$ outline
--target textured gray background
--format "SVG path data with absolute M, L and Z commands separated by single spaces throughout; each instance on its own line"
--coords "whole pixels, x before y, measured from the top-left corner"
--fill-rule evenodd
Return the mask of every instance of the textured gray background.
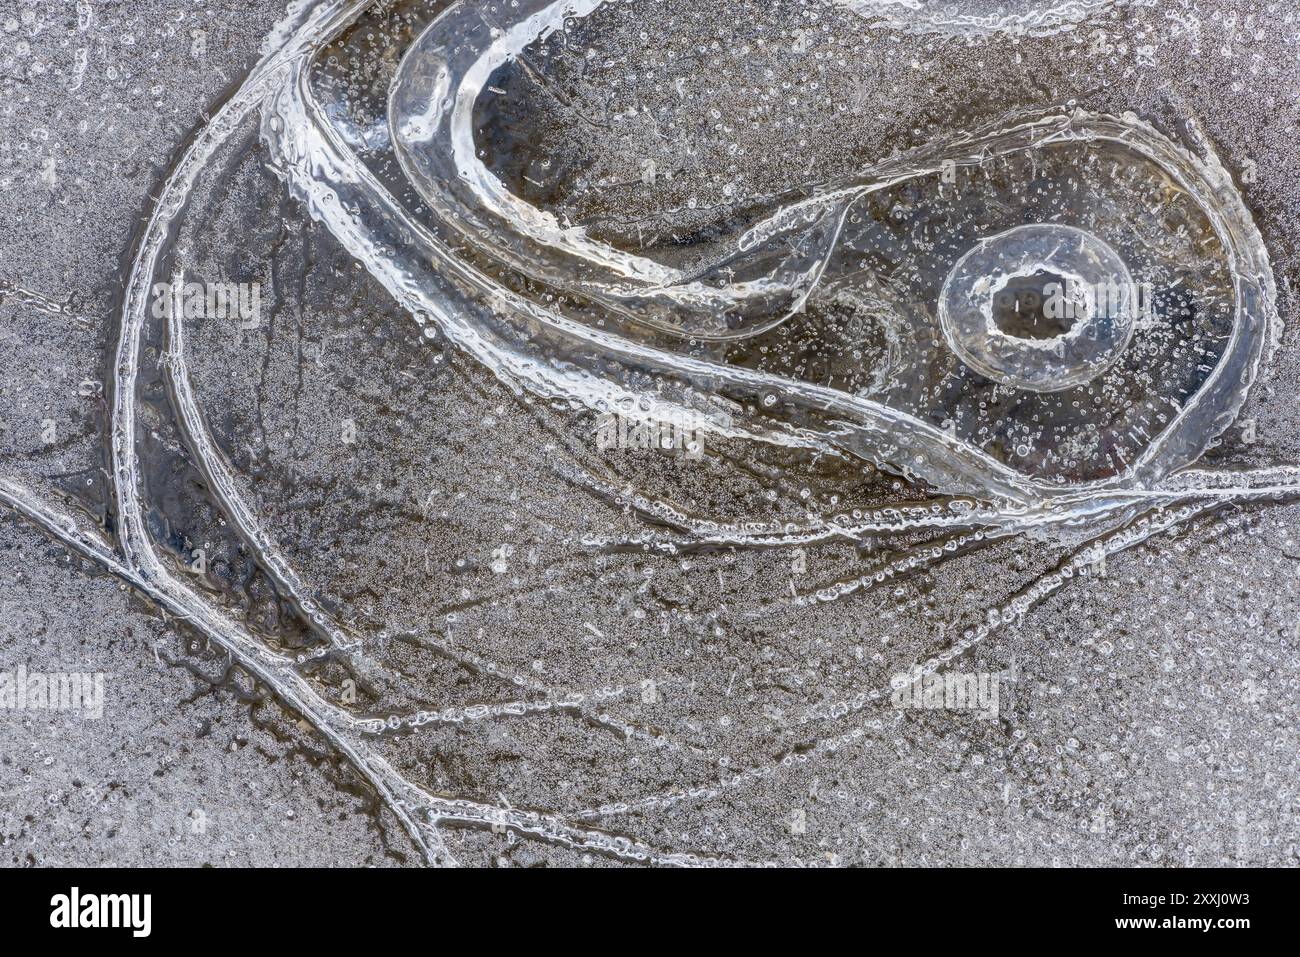
M 1223 515 L 1111 560 L 1106 579 L 1076 584 L 979 650 L 968 670 L 1018 668 L 1014 708 L 998 725 L 924 719 L 821 767 L 798 768 L 718 811 L 719 849 L 740 857 L 882 863 L 1295 864 L 1297 826 L 1297 507 L 1280 506 Z M 314 734 L 256 691 L 242 696 L 219 654 L 199 647 L 119 585 L 7 516 L 0 518 L 0 667 L 109 673 L 106 717 L 98 722 L 36 712 L 0 713 L 0 858 L 6 865 L 131 863 L 388 864 L 415 860 L 408 839 Z M 0 470 L 53 499 L 99 466 L 103 403 L 95 394 L 112 325 L 111 304 L 139 216 L 177 146 L 208 105 L 241 76 L 282 7 L 276 2 L 215 4 L 146 0 L 83 3 L 0 1 Z M 1195 14 L 1205 61 L 1162 63 L 1215 109 L 1203 118 L 1235 168 L 1251 157 L 1261 174 L 1246 190 L 1277 262 L 1286 318 L 1295 272 L 1297 22 L 1281 4 L 1168 4 L 1181 17 Z M 828 610 L 812 633 L 789 627 L 787 647 L 752 649 L 771 680 L 797 683 L 839 680 L 820 669 L 826 645 L 876 641 L 882 627 L 859 606 Z M 1288 331 L 1276 371 L 1257 390 L 1261 461 L 1294 454 L 1295 339 Z M 968 586 L 1033 567 L 1035 548 L 1025 542 L 946 567 L 932 600 L 959 605 Z M 491 379 L 469 369 L 465 407 L 493 418 L 498 450 L 529 441 L 535 425 Z M 451 781 L 509 781 L 521 758 L 493 734 L 463 742 Z M 467 862 L 568 863 L 577 859 L 544 846 L 457 834 L 452 846 Z M 575 528 L 591 505 L 571 488 L 514 473 L 509 480 Z M 500 512 L 465 508 L 463 550 L 484 559 L 499 537 Z M 494 483 L 493 450 L 480 448 L 446 484 L 473 492 L 476 465 Z M 783 833 L 795 808 L 807 812 L 808 834 Z M 60 440 L 49 448 L 38 437 L 43 419 L 57 421 Z M 730 672 L 702 668 L 699 681 L 727 683 Z M 713 825 L 692 817 L 693 844 Z M 554 609 L 536 618 L 541 634 L 555 623 Z M 627 795 L 610 764 L 611 791 Z
M 275 703 L 241 701 L 190 671 L 199 661 L 180 646 L 186 639 L 110 578 L 70 568 L 65 554 L 6 515 L 0 533 L 0 642 L 7 671 L 24 660 L 30 670 L 107 672 L 106 715 L 100 722 L 41 712 L 6 712 L 0 720 L 0 859 L 5 865 L 273 863 L 366 865 L 406 860 L 411 852 L 405 833 L 388 825 L 368 797 L 354 794 L 355 777 L 307 734 L 293 741 L 266 726 Z M 284 5 L 276 3 L 6 2 L 0 5 L 0 279 L 0 338 L 5 352 L 0 380 L 0 444 L 6 474 L 57 496 L 63 476 L 97 468 L 102 401 L 79 394 L 82 381 L 103 381 L 102 360 L 112 329 L 110 306 L 139 217 L 175 149 L 209 104 L 245 73 Z M 41 421 L 56 420 L 60 440 L 49 449 L 39 440 Z M 219 661 L 203 674 L 221 676 Z

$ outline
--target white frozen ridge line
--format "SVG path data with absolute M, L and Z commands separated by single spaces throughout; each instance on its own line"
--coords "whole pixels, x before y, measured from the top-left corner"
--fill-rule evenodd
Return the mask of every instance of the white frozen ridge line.
M 1022 35 L 1041 36 L 1070 31 L 1097 15 L 1117 5 L 1116 0 L 1064 0 L 1055 4 L 1041 0 L 992 0 L 965 4 L 968 7 L 989 7 L 988 12 L 964 12 L 950 0 L 834 0 L 841 5 L 878 25 L 909 32 L 948 34 L 974 39 L 983 39 Z

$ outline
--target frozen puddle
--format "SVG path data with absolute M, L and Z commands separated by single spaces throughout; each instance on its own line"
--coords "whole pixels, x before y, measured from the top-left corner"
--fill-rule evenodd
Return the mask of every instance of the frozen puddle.
M 565 403 L 570 412 L 630 420 L 616 438 L 668 421 L 706 459 L 721 447 L 837 462 L 871 491 L 844 487 L 827 500 L 855 505 L 775 518 L 771 511 L 685 514 L 664 488 L 638 488 L 556 441 L 546 447 L 558 479 L 641 523 L 626 539 L 580 531 L 580 547 L 603 557 L 781 553 L 842 541 L 862 549 L 865 567 L 802 587 L 762 586 L 748 614 L 799 621 L 871 590 L 894 589 L 944 562 L 1027 537 L 1061 551 L 1056 564 L 1031 570 L 944 634 L 906 645 L 891 671 L 923 680 L 1115 554 L 1235 502 L 1292 498 L 1300 473 L 1288 463 L 1248 472 L 1194 467 L 1235 418 L 1278 337 L 1270 256 L 1229 175 L 1191 116 L 1172 124 L 1045 103 L 897 149 L 883 143 L 876 159 L 769 191 L 720 187 L 718 201 L 636 211 L 609 187 L 578 198 L 532 174 L 574 162 L 568 137 L 520 126 L 518 104 L 536 95 L 576 117 L 584 66 L 601 60 L 602 0 L 376 4 L 326 0 L 298 5 L 267 42 L 264 59 L 173 166 L 136 257 L 117 345 L 111 437 L 117 541 L 95 541 L 17 486 L 0 485 L 3 500 L 218 643 L 353 762 L 434 864 L 455 863 L 447 828 L 486 829 L 622 859 L 675 864 L 752 863 L 628 826 L 638 815 L 714 798 L 784 774 L 800 762 L 765 743 L 772 704 L 756 700 L 725 733 L 699 731 L 687 716 L 669 732 L 641 715 L 658 694 L 631 655 L 589 622 L 552 666 L 507 661 L 484 634 L 530 592 L 524 583 L 489 597 L 470 591 L 438 607 L 439 628 L 389 626 L 366 600 L 344 608 L 265 498 L 280 465 L 266 449 L 233 449 L 230 409 L 213 403 L 209 327 L 183 308 L 158 312 L 150 295 L 159 283 L 194 275 L 228 214 L 249 232 L 246 261 L 302 276 L 296 305 L 276 291 L 276 314 L 342 324 L 351 308 L 347 267 L 330 266 L 331 285 L 312 286 L 323 238 L 292 240 L 281 224 L 303 215 L 418 324 L 431 349 L 446 346 L 509 386 L 518 402 Z M 596 753 L 667 762 L 663 773 L 630 773 L 632 792 L 609 793 L 602 775 L 549 803 L 513 801 L 424 776 L 434 759 L 404 742 L 413 730 L 429 736 L 563 721 L 597 737 Z M 880 33 L 901 29 L 968 45 L 991 33 L 1047 37 L 1112 5 L 878 3 L 827 5 Z M 884 670 L 783 716 L 779 736 L 812 729 L 805 753 L 820 761 L 865 738 L 895 689 Z M 244 593 L 224 565 L 195 587 L 189 538 L 246 561 Z M 473 694 L 447 701 L 423 670 L 436 660 L 472 676 Z M 723 635 L 734 619 L 725 599 L 681 617 L 705 634 Z M 636 186 L 672 193 L 666 166 L 629 153 Z M 681 63 L 653 81 L 689 110 L 691 64 Z M 503 544 L 487 565 L 505 583 L 526 558 Z M 533 589 L 577 602 L 581 575 Z M 433 450 L 403 447 L 399 465 L 415 469 Z M 776 501 L 782 470 L 753 467 Z M 222 205 L 265 189 L 258 209 Z M 753 51 L 735 49 L 738 71 Z

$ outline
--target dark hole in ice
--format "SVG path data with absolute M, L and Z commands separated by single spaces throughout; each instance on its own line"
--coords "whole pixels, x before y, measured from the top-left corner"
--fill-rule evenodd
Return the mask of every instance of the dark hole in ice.
M 1010 277 L 993 295 L 992 312 L 995 325 L 1005 335 L 1015 338 L 1033 340 L 1049 340 L 1067 334 L 1080 316 L 1070 314 L 1076 310 L 1058 308 L 1066 287 L 1066 279 L 1050 271 L 1040 271 L 1030 275 Z M 1047 307 L 1055 288 L 1057 308 Z

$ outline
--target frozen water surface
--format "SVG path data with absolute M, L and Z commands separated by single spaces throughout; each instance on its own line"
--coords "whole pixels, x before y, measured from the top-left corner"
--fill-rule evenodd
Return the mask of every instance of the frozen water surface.
M 1295 648 L 1292 504 L 1300 485 L 1294 427 L 1294 341 L 1287 331 L 1297 195 L 1282 128 L 1246 122 L 1249 101 L 1295 102 L 1296 15 L 1271 4 L 1219 18 L 1216 5 L 1104 2 L 534 0 L 441 2 L 295 2 L 268 34 L 256 64 L 170 159 L 134 249 L 103 352 L 102 482 L 60 500 L 29 456 L 9 454 L 0 499 L 90 568 L 106 570 L 276 702 L 287 722 L 334 754 L 425 863 L 456 863 L 1294 863 Z M 65 309 L 0 271 L 0 297 L 21 311 Z M 218 281 L 244 292 L 223 309 L 205 292 Z

